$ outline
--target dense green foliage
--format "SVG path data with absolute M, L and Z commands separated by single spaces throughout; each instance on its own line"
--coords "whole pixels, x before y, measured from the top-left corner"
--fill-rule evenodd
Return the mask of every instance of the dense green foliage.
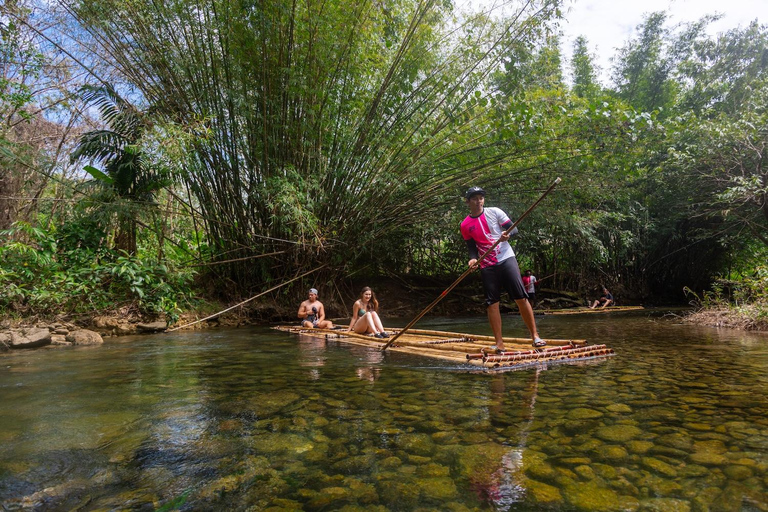
M 17 132 L 0 131 L 1 199 L 4 231 L 1 308 L 16 311 L 101 309 L 127 300 L 144 312 L 173 312 L 190 292 L 190 263 L 222 297 L 247 296 L 313 268 L 323 267 L 312 282 L 333 296 L 345 278 L 397 273 L 451 277 L 466 268 L 466 252 L 457 228 L 467 210 L 460 193 L 472 184 L 490 191 L 486 202 L 519 216 L 558 175 L 564 183 L 523 224 L 516 245 L 522 268 L 532 268 L 546 287 L 591 293 L 603 282 L 621 297 L 683 299 L 683 289 L 704 290 L 719 278 L 753 275 L 768 244 L 768 172 L 764 165 L 768 140 L 768 30 L 757 23 L 712 37 L 705 30 L 711 18 L 670 29 L 664 13 L 651 13 L 616 57 L 611 88 L 599 83 L 586 38 L 577 39 L 571 58 L 564 57 L 553 23 L 561 15 L 559 1 L 532 2 L 504 15 L 459 13 L 450 2 L 407 0 L 385 3 L 336 0 L 322 4 L 241 0 L 156 2 L 100 0 L 69 0 L 43 5 L 30 0 L 4 6 L 3 51 L 10 63 L 34 56 L 35 66 L 7 65 L 0 89 L 3 117 L 19 121 L 38 100 L 29 84 L 40 70 L 65 59 L 91 76 L 69 92 L 80 133 L 63 136 L 57 148 L 84 170 L 75 176 L 58 175 L 55 163 L 47 176 L 60 176 L 29 199 L 6 178 L 41 166 Z M 33 150 L 53 161 L 50 147 Z M 571 80 L 565 80 L 564 62 L 571 62 Z

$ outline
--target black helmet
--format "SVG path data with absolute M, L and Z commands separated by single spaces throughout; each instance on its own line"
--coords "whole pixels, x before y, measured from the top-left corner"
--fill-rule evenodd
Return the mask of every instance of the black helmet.
M 475 186 L 470 188 L 465 192 L 465 199 L 468 200 L 473 196 L 477 194 L 481 194 L 484 198 L 486 194 L 485 190 L 480 187 Z

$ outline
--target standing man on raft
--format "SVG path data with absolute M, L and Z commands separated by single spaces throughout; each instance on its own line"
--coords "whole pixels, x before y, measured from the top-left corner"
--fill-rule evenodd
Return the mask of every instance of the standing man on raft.
M 467 244 L 470 258 L 468 265 L 472 267 L 478 266 L 478 260 L 497 240 L 502 239 L 492 253 L 479 263 L 487 308 L 488 319 L 497 344 L 491 347 L 492 351 L 500 352 L 504 350 L 501 315 L 498 309 L 503 287 L 518 306 L 523 321 L 530 332 L 534 347 L 544 347 L 547 343 L 538 336 L 534 315 L 522 282 L 518 264 L 513 250 L 508 242 L 509 237 L 518 233 L 517 227 L 507 236 L 503 232 L 514 224 L 500 208 L 491 207 L 485 208 L 483 203 L 486 193 L 481 187 L 471 187 L 464 194 L 470 213 L 461 224 L 461 233 Z

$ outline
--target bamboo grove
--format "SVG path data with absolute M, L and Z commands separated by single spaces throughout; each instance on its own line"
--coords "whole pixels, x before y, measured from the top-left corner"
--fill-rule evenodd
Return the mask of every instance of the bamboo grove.
M 459 196 L 467 186 L 480 184 L 490 191 L 489 203 L 518 214 L 557 175 L 565 181 L 551 202 L 527 220 L 516 243 L 522 264 L 551 279 L 550 287 L 582 291 L 605 282 L 637 297 L 680 296 L 684 287 L 703 290 L 719 277 L 765 274 L 768 172 L 764 166 L 766 140 L 766 28 L 757 23 L 715 36 L 706 35 L 710 19 L 671 28 L 663 13 L 650 14 L 616 56 L 611 87 L 600 84 L 585 38 L 578 39 L 568 60 L 555 28 L 563 15 L 559 1 L 505 1 L 486 12 L 464 12 L 447 0 L 350 1 L 220 0 L 162 2 L 103 0 L 9 2 L 2 9 L 4 68 L 0 203 L 8 240 L 0 254 L 10 266 L 0 280 L 20 280 L 23 248 L 51 240 L 51 260 L 64 264 L 63 247 L 103 249 L 99 261 L 160 265 L 164 270 L 157 283 L 193 272 L 224 297 L 241 296 L 322 266 L 318 280 L 333 293 L 346 278 L 381 274 L 451 276 L 461 273 L 466 260 L 457 227 L 466 210 Z M 22 126 L 47 123 L 55 127 L 47 142 L 34 146 Z M 4 308 L 22 304 L 35 285 L 30 281 L 4 300 Z

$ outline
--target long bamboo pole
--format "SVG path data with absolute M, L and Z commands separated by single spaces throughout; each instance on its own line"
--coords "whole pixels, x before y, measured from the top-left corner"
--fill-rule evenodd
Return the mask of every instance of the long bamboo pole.
M 497 246 L 501 241 L 500 237 L 489 249 L 478 258 L 476 265 L 469 267 L 445 290 L 417 316 L 395 335 L 380 349 L 384 351 L 409 329 L 438 303 L 466 277 L 477 268 L 479 268 L 479 263 L 489 255 Z M 513 231 L 517 226 L 560 182 L 562 178 L 558 177 L 542 195 L 539 199 L 532 204 L 508 229 L 503 232 L 503 235 L 507 235 Z
M 213 318 L 238 307 L 266 294 L 282 287 L 292 282 L 302 278 L 325 267 L 326 265 L 319 267 L 269 289 L 248 299 L 226 309 L 199 320 L 166 330 L 165 332 L 172 332 L 204 321 Z

